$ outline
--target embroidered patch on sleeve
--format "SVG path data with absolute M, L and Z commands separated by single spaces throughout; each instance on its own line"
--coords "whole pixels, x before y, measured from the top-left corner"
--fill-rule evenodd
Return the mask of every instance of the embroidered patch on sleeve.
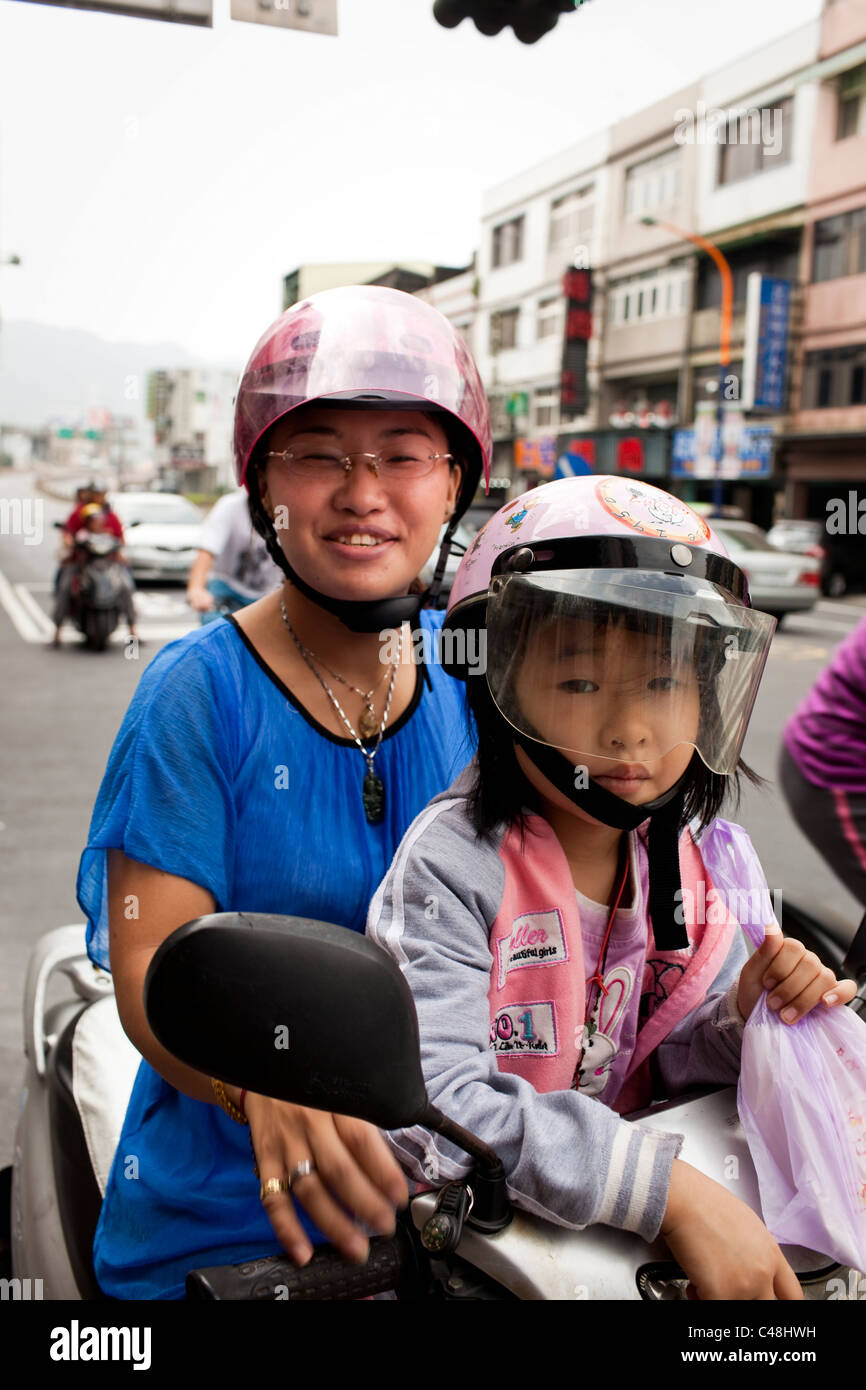
M 489 1038 L 489 1047 L 497 1053 L 548 1056 L 557 1056 L 557 1044 L 554 1007 L 551 1001 L 512 1004 L 499 1010 L 491 1026 Z
M 510 933 L 497 941 L 498 957 L 498 988 L 503 988 L 508 970 L 528 966 L 544 965 L 567 960 L 567 955 L 562 918 L 557 908 L 544 911 L 524 914 L 514 919 Z

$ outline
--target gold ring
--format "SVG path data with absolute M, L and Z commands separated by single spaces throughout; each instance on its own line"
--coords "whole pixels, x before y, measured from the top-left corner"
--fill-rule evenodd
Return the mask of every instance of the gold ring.
M 266 1196 L 276 1193 L 288 1192 L 290 1184 L 286 1178 L 271 1178 L 261 1183 L 260 1194 L 260 1200 L 263 1202 Z

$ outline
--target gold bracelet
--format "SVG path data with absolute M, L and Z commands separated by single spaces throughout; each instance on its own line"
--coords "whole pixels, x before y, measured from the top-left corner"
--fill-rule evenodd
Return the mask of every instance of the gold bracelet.
M 233 1120 L 242 1125 L 248 1125 L 249 1121 L 242 1113 L 230 1100 L 227 1095 L 224 1084 L 215 1078 L 211 1078 L 212 1087 L 217 1101 L 220 1106 Z

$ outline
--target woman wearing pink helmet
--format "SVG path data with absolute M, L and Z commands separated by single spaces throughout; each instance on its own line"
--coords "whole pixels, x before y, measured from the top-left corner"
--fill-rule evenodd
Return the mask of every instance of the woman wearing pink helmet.
M 159 942 L 185 921 L 218 910 L 267 911 L 330 920 L 362 931 L 369 901 L 410 819 L 463 767 L 472 750 L 463 730 L 460 688 L 439 668 L 414 663 L 410 623 L 435 636 L 443 621 L 414 583 L 447 520 L 450 535 L 490 463 L 490 428 L 486 402 L 474 363 L 458 334 L 436 310 L 406 294 L 376 286 L 325 291 L 286 311 L 260 339 L 239 382 L 234 445 L 239 482 L 248 489 L 251 515 L 287 580 L 279 591 L 166 647 L 146 670 L 113 749 L 79 872 L 79 900 L 88 917 L 88 951 L 105 968 L 112 967 L 121 1020 L 143 1057 L 107 1189 L 94 1247 L 95 1273 L 102 1291 L 121 1298 L 182 1298 L 187 1270 L 287 1250 L 301 1264 L 324 1237 L 354 1258 L 366 1258 L 366 1229 L 387 1230 L 406 1187 L 398 1166 L 371 1125 L 250 1095 L 180 1064 L 156 1044 L 143 1013 L 141 984 Z M 397 660 L 383 657 L 381 631 L 399 634 Z M 136 1155 L 136 1182 L 129 1182 L 123 1156 Z
M 842 983 L 774 925 L 761 869 L 744 831 L 714 819 L 743 766 L 740 752 L 775 624 L 750 607 L 745 578 L 704 521 L 682 502 L 647 484 L 616 477 L 589 477 L 546 484 L 502 508 L 468 548 L 453 586 L 441 649 L 455 674 L 465 679 L 479 738 L 476 759 L 411 825 L 368 915 L 368 933 L 398 960 L 416 999 L 428 1095 L 433 1103 L 495 1147 L 506 1167 L 513 1202 L 566 1226 L 608 1223 L 652 1240 L 661 1232 L 701 1298 L 801 1298 L 799 1283 L 768 1231 L 749 1208 L 677 1156 L 682 1138 L 622 1119 L 660 1096 L 737 1080 L 743 1023 L 765 988 L 785 1023 L 852 998 L 854 982 Z M 462 1152 L 418 1128 L 390 1137 L 408 1169 L 417 1178 L 438 1183 L 462 1175 Z M 735 914 L 746 905 L 760 912 L 767 940 L 749 961 Z M 713 889 L 733 875 L 738 881 L 736 904 Z

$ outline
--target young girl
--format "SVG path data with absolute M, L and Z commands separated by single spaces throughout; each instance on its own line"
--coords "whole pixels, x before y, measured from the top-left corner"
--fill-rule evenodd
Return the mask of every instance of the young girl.
M 397 959 L 416 998 L 427 1091 L 438 1108 L 492 1144 L 504 1162 L 514 1204 L 576 1229 L 597 1221 L 666 1241 L 701 1298 L 800 1298 L 799 1283 L 760 1218 L 725 1189 L 676 1157 L 682 1138 L 621 1119 L 658 1097 L 737 1080 L 743 1025 L 764 988 L 787 1024 L 817 1006 L 845 1003 L 854 992 L 770 922 L 764 946 L 749 959 L 736 917 L 767 893 L 748 840 L 736 827 L 738 902 L 725 902 L 713 889 L 713 821 L 740 768 L 739 756 L 775 621 L 751 609 L 744 577 L 702 519 L 675 498 L 642 483 L 604 477 L 563 480 L 530 492 L 497 513 L 468 549 L 453 587 L 442 648 L 453 673 L 465 679 L 479 737 L 477 758 L 414 820 L 370 909 L 367 932 Z M 391 1138 L 415 1178 L 441 1184 L 466 1171 L 461 1151 L 418 1127 Z M 482 641 L 487 675 L 469 674 L 464 657 Z

